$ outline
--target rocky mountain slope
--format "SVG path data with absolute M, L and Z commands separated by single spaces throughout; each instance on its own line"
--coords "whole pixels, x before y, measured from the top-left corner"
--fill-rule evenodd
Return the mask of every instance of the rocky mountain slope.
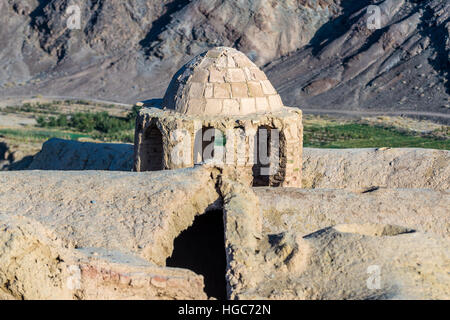
M 370 1 L 360 1 L 361 9 L 350 7 L 345 10 L 343 15 L 323 26 L 316 34 L 308 46 L 302 48 L 294 54 L 271 64 L 267 68 L 268 74 L 288 104 L 300 104 L 306 109 L 376 110 L 393 111 L 409 113 L 420 112 L 448 113 L 450 87 L 448 81 L 450 45 L 450 2 L 438 0 L 426 1 L 386 0 L 380 4 L 380 29 L 373 30 L 367 29 L 367 22 L 372 14 L 363 6 Z
M 67 28 L 67 21 L 74 13 L 66 14 L 67 8 L 75 3 L 69 0 L 3 0 L 0 4 L 0 96 L 7 96 L 38 94 L 95 98 L 129 102 L 162 96 L 173 73 L 195 55 L 208 48 L 219 45 L 232 46 L 244 52 L 260 66 L 264 66 L 269 76 L 281 93 L 285 103 L 311 110 L 373 110 L 448 114 L 449 108 L 449 14 L 448 1 L 432 0 L 421 1 L 405 0 L 370 1 L 366 0 L 296 0 L 286 1 L 264 0 L 161 0 L 155 1 L 133 0 L 120 1 L 92 0 L 80 2 L 80 31 Z M 380 29 L 367 29 L 367 20 L 372 15 L 367 9 L 373 2 L 380 7 Z

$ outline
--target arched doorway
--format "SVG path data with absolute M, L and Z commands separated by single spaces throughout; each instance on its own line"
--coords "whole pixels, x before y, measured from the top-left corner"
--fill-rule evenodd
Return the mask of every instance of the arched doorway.
M 203 162 L 214 159 L 215 135 L 215 129 L 212 127 L 203 127 L 202 130 L 202 160 Z
M 155 126 L 150 126 L 145 132 L 142 146 L 141 157 L 141 171 L 158 171 L 164 169 L 163 158 L 164 160 L 163 146 L 163 142 L 162 135 L 159 129 Z
M 210 160 L 215 160 L 219 161 L 223 160 L 225 152 L 226 137 L 223 132 L 219 130 L 212 127 L 203 127 L 201 133 L 201 158 L 203 162 Z
M 268 126 L 259 126 L 254 141 L 254 160 L 255 162 L 253 166 L 253 186 L 257 187 L 266 186 L 279 186 L 284 179 L 284 169 L 282 166 L 282 157 L 281 153 L 282 139 L 281 132 L 277 129 L 272 128 Z
M 174 241 L 174 248 L 171 257 L 167 258 L 166 263 L 166 267 L 186 268 L 204 276 L 205 292 L 208 296 L 223 300 L 227 298 L 226 289 L 226 261 L 223 214 L 222 210 L 213 210 L 205 213 L 196 217 L 192 226 L 182 232 Z

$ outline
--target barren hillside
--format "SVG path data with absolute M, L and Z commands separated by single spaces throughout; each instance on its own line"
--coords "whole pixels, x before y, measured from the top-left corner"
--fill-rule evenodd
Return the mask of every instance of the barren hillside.
M 73 15 L 65 13 L 68 7 L 76 3 L 68 0 L 1 0 L 0 8 L 0 97 L 38 94 L 103 99 L 131 103 L 138 100 L 161 97 L 173 73 L 189 59 L 207 48 L 219 45 L 233 46 L 242 51 L 266 70 L 287 104 L 307 110 L 386 111 L 448 115 L 449 111 L 449 1 L 431 0 L 422 1 L 402 0 L 371 1 L 367 0 L 296 0 L 286 1 L 264 0 L 158 0 L 154 1 L 134 0 L 119 1 L 91 0 L 80 2 L 80 30 L 68 29 L 66 20 Z M 377 4 L 380 9 L 381 24 L 378 29 L 367 29 L 368 9 L 369 4 Z
M 414 115 L 416 113 L 449 113 L 450 108 L 449 99 L 450 88 L 448 80 L 450 50 L 450 2 L 440 0 L 422 1 L 387 0 L 379 5 L 382 19 L 380 29 L 368 30 L 366 24 L 369 14 L 363 4 L 371 1 L 359 1 L 361 10 L 356 6 L 345 7 L 343 15 L 323 26 L 315 35 L 308 46 L 302 48 L 290 56 L 277 61 L 266 68 L 270 77 L 280 92 L 287 104 L 300 105 L 305 109 L 326 110 L 376 111 L 380 110 Z M 347 4 L 352 1 L 342 1 Z

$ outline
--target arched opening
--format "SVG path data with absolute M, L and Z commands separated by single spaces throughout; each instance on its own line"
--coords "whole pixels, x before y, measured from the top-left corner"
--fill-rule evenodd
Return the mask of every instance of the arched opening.
M 279 129 L 274 129 L 268 126 L 259 126 L 254 141 L 254 159 L 255 163 L 253 166 L 253 186 L 257 187 L 266 186 L 278 186 L 284 179 L 284 170 L 281 159 L 283 158 L 281 150 L 282 142 L 282 138 Z
M 145 131 L 142 145 L 141 158 L 141 171 L 156 171 L 163 170 L 164 167 L 163 162 L 164 157 L 163 150 L 163 140 L 162 135 L 159 129 L 155 126 L 151 126 Z
M 212 160 L 214 157 L 215 135 L 215 129 L 212 127 L 203 127 L 202 130 L 202 161 L 204 162 L 210 160 Z
M 174 241 L 174 249 L 171 256 L 166 261 L 166 266 L 189 269 L 204 276 L 205 291 L 208 296 L 223 300 L 227 299 L 226 290 L 226 281 L 225 277 L 226 269 L 226 262 L 224 232 L 223 213 L 219 210 L 215 210 L 196 217 L 192 226 L 181 233 Z
M 225 152 L 226 139 L 225 134 L 221 131 L 212 127 L 203 127 L 201 131 L 201 148 L 201 156 L 202 162 L 215 159 L 216 160 L 223 160 Z

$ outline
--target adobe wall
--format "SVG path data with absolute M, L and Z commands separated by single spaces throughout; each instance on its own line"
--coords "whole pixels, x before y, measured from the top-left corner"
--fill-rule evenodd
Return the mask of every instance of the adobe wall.
M 242 174 L 242 181 L 252 181 L 253 171 L 259 169 L 254 157 L 254 141 L 258 128 L 265 127 L 279 130 L 279 161 L 273 160 L 280 165 L 275 174 L 270 175 L 269 186 L 301 187 L 303 131 L 301 111 L 297 109 L 285 108 L 281 111 L 274 113 L 234 117 L 228 116 L 207 117 L 183 115 L 179 113 L 166 111 L 154 108 L 144 108 L 137 119 L 135 142 L 135 171 L 151 171 L 154 167 L 148 164 L 149 159 L 155 159 L 156 155 L 148 156 L 149 150 L 152 146 L 148 143 L 151 137 L 145 135 L 150 130 L 158 129 L 161 134 L 162 146 L 162 155 L 160 170 L 166 169 L 171 170 L 180 168 L 191 167 L 202 162 L 201 158 L 195 152 L 196 135 L 204 128 L 214 128 L 224 133 L 228 131 L 237 132 L 240 128 L 245 134 L 245 140 L 239 138 L 233 139 L 227 139 L 225 147 L 228 152 L 224 158 L 225 166 L 238 167 Z
M 449 296 L 448 278 L 449 240 L 448 191 L 393 189 L 359 192 L 344 190 L 307 190 L 291 188 L 249 188 L 221 173 L 219 168 L 201 168 L 141 173 L 94 171 L 68 172 L 25 171 L 0 173 L 0 226 L 4 232 L 0 244 L 0 273 L 5 281 L 0 282 L 0 292 L 13 292 L 13 298 L 48 298 L 48 292 L 54 296 L 60 285 L 66 282 L 66 263 L 80 266 L 82 279 L 89 276 L 90 282 L 82 282 L 83 300 L 102 297 L 181 298 L 203 298 L 201 278 L 186 270 L 165 268 L 165 260 L 172 254 L 174 239 L 194 222 L 195 217 L 212 208 L 223 208 L 224 219 L 228 293 L 230 298 L 281 299 L 350 299 L 389 298 L 444 299 Z M 385 280 L 377 297 L 366 288 L 367 267 L 379 264 Z M 96 258 L 79 264 L 71 258 L 82 248 L 100 248 Z M 109 255 L 116 251 L 126 254 L 128 263 L 98 261 L 104 251 Z M 101 275 L 128 275 L 139 270 L 139 277 L 125 278 L 121 283 Z M 143 269 L 134 262 L 138 257 L 158 266 L 144 265 Z M 36 245 L 37 250 L 25 255 L 22 249 Z M 60 241 L 69 242 L 71 247 L 57 245 Z M 19 264 L 11 264 L 18 256 L 21 260 Z M 49 258 L 47 247 L 54 251 Z M 39 223 L 43 223 L 48 231 L 43 230 Z

